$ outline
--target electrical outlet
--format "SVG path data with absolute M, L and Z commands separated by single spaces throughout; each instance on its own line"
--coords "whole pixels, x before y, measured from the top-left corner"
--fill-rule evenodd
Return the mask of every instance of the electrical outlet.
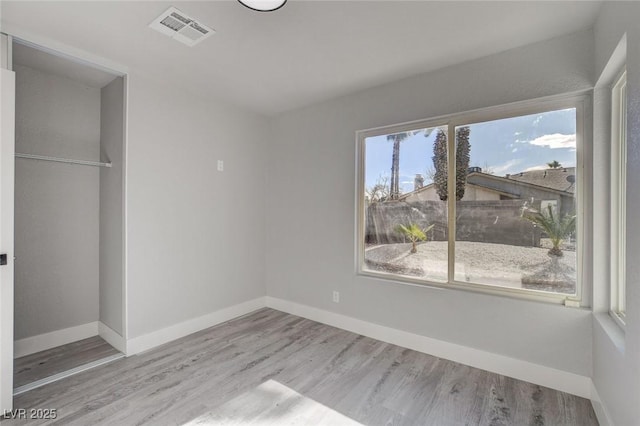
M 217 163 L 217 170 L 221 172 L 224 170 L 224 164 L 223 160 L 218 160 Z
M 338 303 L 340 302 L 340 293 L 337 291 L 333 291 L 333 302 Z

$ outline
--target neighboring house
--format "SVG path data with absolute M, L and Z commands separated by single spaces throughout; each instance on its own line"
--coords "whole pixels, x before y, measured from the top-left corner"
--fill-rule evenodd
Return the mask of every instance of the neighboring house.
M 488 201 L 510 199 L 516 199 L 520 198 L 509 193 L 468 182 L 465 191 L 465 195 L 461 201 Z M 423 201 L 438 201 L 440 199 L 435 186 L 433 183 L 425 186 L 417 189 L 409 193 L 404 194 L 399 197 L 399 200 L 408 202 Z
M 503 177 L 485 173 L 478 167 L 472 167 L 467 177 L 467 183 L 464 196 L 461 201 L 481 201 L 522 199 L 529 202 L 540 201 L 543 208 L 547 205 L 555 205 L 562 214 L 575 214 L 575 208 L 574 194 L 576 186 L 575 167 L 529 171 L 507 175 Z M 408 202 L 425 201 L 436 201 L 440 199 L 433 183 L 422 187 L 418 187 L 411 192 L 402 195 L 399 200 Z
M 568 193 L 574 194 L 576 186 L 575 167 L 569 167 L 565 168 L 535 170 L 512 174 L 507 174 L 505 178 L 544 187 L 549 188 Z

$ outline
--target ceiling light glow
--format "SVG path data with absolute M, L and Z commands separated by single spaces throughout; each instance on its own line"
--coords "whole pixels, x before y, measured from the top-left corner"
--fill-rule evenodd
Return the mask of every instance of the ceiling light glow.
M 287 0 L 237 0 L 242 4 L 248 8 L 256 11 L 265 12 L 274 11 L 280 8 L 285 4 Z

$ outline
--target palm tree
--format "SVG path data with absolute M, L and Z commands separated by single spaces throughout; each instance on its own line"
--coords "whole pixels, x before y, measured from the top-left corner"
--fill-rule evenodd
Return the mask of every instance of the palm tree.
M 410 132 L 403 132 L 390 135 L 387 135 L 387 141 L 393 141 L 393 152 L 392 157 L 391 178 L 389 198 L 392 200 L 397 200 L 400 194 L 399 189 L 399 163 L 400 147 L 400 143 L 406 139 L 410 136 Z
M 414 223 L 410 223 L 409 225 L 399 225 L 396 227 L 396 231 L 404 236 L 411 241 L 412 245 L 410 252 L 412 254 L 417 252 L 417 241 L 427 241 L 427 234 L 434 226 L 434 224 L 430 225 L 425 229 L 421 229 L 418 225 Z
M 552 247 L 547 254 L 557 256 L 563 256 L 562 250 L 560 248 L 561 243 L 575 231 L 576 223 L 576 215 L 565 215 L 561 218 L 554 215 L 552 206 L 549 205 L 546 213 L 539 212 L 534 214 L 528 214 L 524 216 L 524 218 L 541 227 L 544 232 L 548 235 L 552 243 Z
M 547 163 L 548 167 L 552 169 L 556 169 L 562 167 L 560 163 L 556 160 L 552 160 L 554 161 Z

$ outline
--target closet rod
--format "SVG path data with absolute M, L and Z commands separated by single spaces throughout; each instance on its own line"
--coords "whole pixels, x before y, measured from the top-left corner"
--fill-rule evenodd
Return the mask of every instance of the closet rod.
M 98 162 L 83 160 L 69 159 L 56 157 L 44 156 L 29 154 L 19 153 L 15 153 L 15 157 L 20 158 L 40 160 L 58 162 L 64 163 L 84 165 L 88 166 L 107 167 L 112 167 L 112 164 L 109 162 Z

